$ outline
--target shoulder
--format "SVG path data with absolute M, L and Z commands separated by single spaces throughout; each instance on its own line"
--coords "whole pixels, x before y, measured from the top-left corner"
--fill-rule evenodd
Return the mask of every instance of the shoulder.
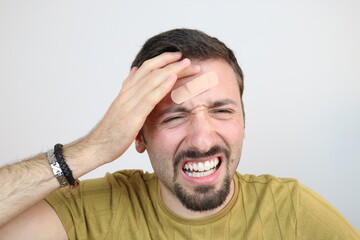
M 299 195 L 301 191 L 301 185 L 297 179 L 293 178 L 282 178 L 271 175 L 266 174 L 262 175 L 255 175 L 247 174 L 243 175 L 237 172 L 236 173 L 234 179 L 238 181 L 239 187 L 242 194 L 253 196 L 262 201 L 274 201 L 272 202 L 290 201 L 292 202 L 292 206 L 296 207 L 298 204 Z
M 293 229 L 296 229 L 298 238 L 301 239 L 358 239 L 359 233 L 335 208 L 315 192 L 309 188 L 301 184 L 297 179 L 291 178 L 281 178 L 270 175 L 242 175 L 236 172 L 235 179 L 237 180 L 244 203 L 247 208 L 253 206 L 254 210 L 261 212 L 263 216 L 267 213 L 270 217 L 273 211 L 275 213 L 280 225 L 291 225 Z
M 92 179 L 82 180 L 79 189 L 72 190 L 70 196 L 67 196 L 66 189 L 61 189 L 48 196 L 47 200 L 53 204 L 62 204 L 65 202 L 80 200 L 83 202 L 87 200 L 86 202 L 93 203 L 99 206 L 99 200 L 103 200 L 100 202 L 112 202 L 112 200 L 120 198 L 123 192 L 127 192 L 131 189 L 134 189 L 133 185 L 142 185 L 146 183 L 156 179 L 155 175 L 150 173 L 144 172 L 140 170 L 125 170 L 112 173 L 107 173 L 104 177 Z
M 341 213 L 328 202 L 315 192 L 309 188 L 305 186 L 301 185 L 299 197 L 298 212 L 298 230 L 299 236 L 311 236 L 315 239 L 359 239 L 360 237 L 359 231 L 354 228 Z
M 150 181 L 156 178 L 156 175 L 153 173 L 145 172 L 142 170 L 120 170 L 122 171 L 118 171 L 111 174 L 107 174 L 107 177 L 111 177 L 115 179 L 126 181 Z
M 282 178 L 271 175 L 266 174 L 262 175 L 255 175 L 247 174 L 243 175 L 237 172 L 235 175 L 235 180 L 236 178 L 243 191 L 244 190 L 263 191 L 267 190 L 268 191 L 274 191 L 278 194 L 281 192 L 288 193 L 294 197 L 298 195 L 301 189 L 301 185 L 297 179 L 293 178 Z
M 250 183 L 255 183 L 266 184 L 273 181 L 279 183 L 287 183 L 291 182 L 296 183 L 298 182 L 298 180 L 294 178 L 282 178 L 267 174 L 260 175 L 246 174 L 241 174 L 237 172 L 236 173 L 236 177 L 241 181 L 242 181 Z
M 101 178 L 82 180 L 79 189 L 72 190 L 70 195 L 66 195 L 66 189 L 61 189 L 48 196 L 46 200 L 57 213 L 67 232 L 71 239 L 102 239 L 118 222 L 113 219 L 122 219 L 123 214 L 126 214 L 130 208 L 125 206 L 132 206 L 141 200 L 146 200 L 147 186 L 153 184 L 155 178 L 154 174 L 146 173 L 139 170 L 126 170 L 113 173 L 109 173 L 105 176 Z

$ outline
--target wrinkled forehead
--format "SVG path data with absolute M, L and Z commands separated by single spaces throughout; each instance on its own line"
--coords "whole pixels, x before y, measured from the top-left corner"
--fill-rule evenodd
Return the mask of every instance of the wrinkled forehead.
M 201 72 L 193 76 L 178 79 L 171 91 L 156 105 L 153 111 L 154 113 L 161 111 L 161 110 L 170 106 L 184 106 L 190 109 L 199 105 L 210 105 L 215 102 L 219 100 L 228 99 L 235 102 L 241 106 L 240 94 L 239 87 L 236 75 L 234 71 L 230 65 L 226 62 L 222 60 L 207 60 L 205 61 L 198 62 L 195 64 L 199 64 L 201 68 Z M 204 91 L 200 93 L 196 94 L 185 101 L 179 104 L 174 102 L 171 97 L 171 92 L 186 85 L 192 83 L 190 82 L 195 81 L 201 77 L 205 78 L 200 85 L 205 84 L 205 85 L 209 84 L 209 88 Z M 215 75 L 218 82 L 213 86 L 207 82 L 212 80 L 207 78 Z M 200 86 L 204 88 L 208 88 L 206 87 Z

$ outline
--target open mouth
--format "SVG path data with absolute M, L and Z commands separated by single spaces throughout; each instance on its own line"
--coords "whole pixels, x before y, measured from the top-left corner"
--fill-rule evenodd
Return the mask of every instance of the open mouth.
M 221 161 L 219 157 L 217 157 L 212 159 L 204 161 L 188 161 L 184 164 L 182 169 L 185 174 L 190 177 L 196 177 L 194 178 L 204 177 L 212 174 L 216 172 L 216 170 L 220 167 L 221 163 Z

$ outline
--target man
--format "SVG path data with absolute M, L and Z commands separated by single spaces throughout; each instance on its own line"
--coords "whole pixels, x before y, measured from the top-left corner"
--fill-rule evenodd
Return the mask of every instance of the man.
M 222 42 L 199 31 L 186 29 L 176 29 L 155 36 L 147 41 L 133 62 L 129 76 L 124 80 L 122 89 L 97 127 L 86 136 L 63 147 L 56 145 L 54 153 L 44 154 L 1 169 L 0 174 L 4 180 L 1 188 L 0 239 L 210 239 L 359 239 L 359 234 L 336 210 L 314 193 L 293 179 L 282 179 L 270 176 L 243 176 L 236 172 L 241 154 L 244 131 L 244 113 L 242 100 L 243 86 L 243 75 L 234 55 Z M 77 184 L 73 180 L 104 164 L 115 160 L 125 152 L 134 139 L 139 152 L 147 151 L 155 174 L 132 170 L 122 171 L 107 175 L 101 179 L 83 181 L 79 189 L 54 191 L 59 188 L 59 183 L 51 171 L 57 163 L 66 179 L 58 177 L 77 189 Z M 177 104 L 175 98 L 177 89 L 184 90 L 180 95 L 181 101 Z M 66 160 L 66 167 L 62 158 Z

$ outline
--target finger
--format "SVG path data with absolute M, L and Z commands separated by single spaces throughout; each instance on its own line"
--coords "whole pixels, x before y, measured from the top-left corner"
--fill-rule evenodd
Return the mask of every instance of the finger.
M 187 74 L 191 74 L 194 70 L 198 70 L 196 68 L 194 69 L 190 69 L 191 67 L 191 63 L 190 59 L 186 58 L 182 60 L 171 64 L 170 64 L 163 68 L 159 69 L 153 71 L 140 82 L 138 84 L 142 86 L 143 86 L 147 87 L 145 88 L 151 90 L 156 88 L 165 81 L 167 81 L 170 76 L 174 74 L 179 78 L 178 76 L 186 76 Z
M 144 122 L 146 118 L 154 108 L 166 95 L 172 88 L 177 80 L 178 79 L 176 74 L 171 74 L 166 81 L 164 81 L 158 86 L 151 91 L 144 95 L 143 96 L 138 103 L 134 108 L 134 114 L 138 115 L 142 114 L 146 114 L 146 117 L 144 118 Z M 143 104 L 145 102 L 148 104 Z
M 200 65 L 196 65 L 192 64 L 189 68 L 187 68 L 183 71 L 179 73 L 178 74 L 178 79 L 191 76 L 196 74 L 200 72 L 201 70 L 201 69 Z
M 131 106 L 136 105 L 144 96 L 149 94 L 157 88 L 162 84 L 166 84 L 169 80 L 170 76 L 176 76 L 176 80 L 178 75 L 179 74 L 192 65 L 189 59 L 183 59 L 182 61 L 169 65 L 165 68 L 155 70 L 147 76 L 141 81 L 136 82 L 132 87 L 125 90 L 121 92 L 122 97 L 125 102 Z M 163 97 L 169 92 L 170 92 L 171 88 L 168 91 L 164 93 L 162 97 Z M 147 102 L 143 103 L 147 105 Z
M 168 65 L 166 67 L 152 71 L 150 74 L 140 81 L 138 81 L 135 86 L 133 87 L 138 88 L 137 93 L 139 96 L 147 94 L 147 93 L 152 91 L 165 81 L 169 81 L 168 80 L 170 76 L 175 74 L 177 76 L 191 66 L 191 62 L 190 60 L 186 58 L 181 61 Z
M 123 88 L 130 87 L 129 84 L 130 79 L 132 78 L 138 69 L 138 67 L 133 67 L 130 72 L 128 76 L 127 76 L 125 80 L 123 80 L 122 86 Z
M 130 78 L 135 74 L 138 69 L 138 67 L 133 67 L 130 72 L 129 74 L 129 78 Z
M 146 60 L 139 68 L 135 75 L 133 77 L 130 82 L 131 85 L 144 77 L 153 71 L 157 69 L 160 69 L 164 67 L 181 59 L 182 54 L 179 52 L 165 52 L 151 59 Z

